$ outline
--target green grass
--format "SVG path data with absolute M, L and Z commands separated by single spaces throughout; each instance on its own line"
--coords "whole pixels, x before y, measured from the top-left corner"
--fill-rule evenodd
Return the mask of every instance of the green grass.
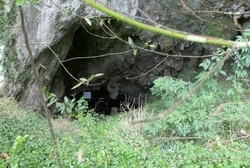
M 8 153 L 11 159 L 11 150 L 16 137 L 19 136 L 29 135 L 23 147 L 19 149 L 18 156 L 15 156 L 15 159 L 19 160 L 20 167 L 28 166 L 29 167 L 46 167 L 56 165 L 55 158 L 50 159 L 50 154 L 54 148 L 51 139 L 48 126 L 46 121 L 44 117 L 39 114 L 22 108 L 13 100 L 9 98 L 0 98 L 0 131 L 0 153 L 4 152 Z M 72 124 L 69 125 L 69 122 L 66 120 L 57 120 L 52 123 L 56 129 L 56 134 L 60 142 L 65 143 L 69 137 L 78 130 L 74 129 Z M 4 163 L 0 159 L 0 166 Z
M 142 108 L 131 110 L 130 112 L 113 116 L 95 116 L 91 113 L 84 116 L 78 116 L 78 120 L 73 121 L 63 118 L 52 120 L 58 141 L 59 149 L 63 167 L 130 167 L 203 167 L 250 167 L 249 154 L 250 150 L 249 139 L 249 131 L 244 134 L 235 135 L 228 139 L 223 136 L 217 136 L 207 139 L 206 138 L 177 136 L 169 134 L 172 128 L 167 124 L 168 118 L 163 119 L 152 123 L 140 124 L 133 126 L 129 125 L 131 121 L 151 117 L 156 114 L 152 110 L 152 104 Z M 0 98 L 0 153 L 5 152 L 8 154 L 10 159 L 6 162 L 0 159 L 0 167 L 6 167 L 11 161 L 15 160 L 20 167 L 57 167 L 53 144 L 52 144 L 46 120 L 39 114 L 22 108 L 13 100 L 9 98 Z M 13 154 L 13 144 L 17 136 L 23 136 L 28 135 L 24 143 L 19 147 L 16 155 Z M 162 104 L 156 100 L 153 105 Z

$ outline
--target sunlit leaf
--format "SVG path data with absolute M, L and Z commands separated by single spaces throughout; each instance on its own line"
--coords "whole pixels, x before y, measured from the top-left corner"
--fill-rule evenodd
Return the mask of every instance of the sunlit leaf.
M 24 2 L 24 0 L 17 0 L 16 3 L 17 6 L 21 6 Z
M 103 27 L 104 23 L 103 18 L 102 20 L 101 18 L 99 23 L 101 27 L 102 25 Z
M 225 76 L 227 76 L 226 72 L 222 70 L 220 70 L 219 73 Z
M 99 76 L 102 76 L 103 74 L 104 73 L 100 73 L 96 74 L 92 74 L 88 79 L 84 78 L 80 78 L 81 83 L 80 81 L 78 84 L 71 88 L 71 90 L 75 89 L 84 84 L 87 85 L 89 85 L 89 82 L 93 80 L 95 78 Z
M 85 78 L 80 78 L 80 81 L 82 82 L 86 82 L 89 81 Z
M 45 75 L 45 79 L 50 80 L 50 77 L 47 75 Z
M 46 66 L 40 63 L 39 66 L 44 69 L 46 70 L 48 68 Z
M 89 18 L 85 17 L 84 16 L 85 21 L 89 24 L 87 25 L 90 25 L 91 27 L 92 23 Z
M 65 95 L 64 100 L 64 101 L 66 104 L 69 100 Z
M 52 97 L 49 102 L 48 101 L 47 107 L 49 107 L 55 103 L 57 102 L 57 98 L 53 97 Z
M 150 44 L 149 47 L 151 48 L 155 48 L 157 47 L 153 44 Z
M 128 38 L 128 42 L 132 47 L 134 44 L 133 40 L 129 37 Z
M 85 78 L 80 78 L 81 83 L 80 81 L 78 84 L 71 88 L 71 90 L 75 89 L 84 84 L 87 84 L 88 80 Z
M 99 73 L 97 74 L 93 74 L 89 77 L 87 81 L 89 82 L 93 80 L 95 78 L 99 76 L 102 76 L 103 74 L 104 73 Z
M 137 54 L 137 49 L 134 49 L 133 53 L 135 57 Z

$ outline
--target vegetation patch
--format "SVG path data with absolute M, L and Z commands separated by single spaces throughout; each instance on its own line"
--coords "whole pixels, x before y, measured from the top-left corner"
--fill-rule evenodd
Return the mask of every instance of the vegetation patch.
M 207 22 L 207 23 L 204 33 L 207 36 L 221 37 L 226 39 L 230 39 L 229 35 L 228 35 L 229 33 L 224 31 L 227 31 L 228 25 L 232 25 L 232 19 L 231 19 L 227 17 L 222 17 L 224 18 L 218 17 L 217 17 L 212 21 L 214 22 Z
M 4 46 L 4 50 L 2 54 L 2 58 L 0 59 L 0 63 L 2 67 L 2 72 L 4 76 L 8 81 L 12 81 L 17 80 L 17 76 L 21 81 L 26 73 L 26 72 L 20 72 L 21 66 L 20 60 L 19 60 L 17 54 L 18 56 L 15 46 L 16 40 L 16 36 L 15 34 L 10 27 L 11 27 L 15 24 L 16 18 L 16 10 L 15 1 L 4 1 L 0 3 L 0 9 L 1 13 L 0 18 L 0 30 L 1 28 L 0 36 L 0 40 L 1 38 L 0 44 Z M 23 75 L 20 74 L 24 73 L 23 74 Z
M 199 101 L 205 103 L 203 107 L 214 109 L 211 113 L 205 113 L 206 109 L 202 108 L 198 111 L 199 103 L 193 106 L 189 103 L 185 104 L 176 111 L 164 119 L 151 123 L 132 125 L 130 123 L 135 120 L 150 118 L 159 113 L 158 109 L 163 106 L 161 102 L 153 111 L 150 104 L 137 109 L 132 109 L 128 112 L 114 116 L 100 116 L 90 111 L 86 113 L 79 111 L 76 116 L 77 120 L 71 121 L 64 117 L 53 121 L 56 131 L 61 159 L 64 167 L 175 167 L 198 167 L 202 166 L 211 167 L 247 167 L 250 165 L 249 158 L 249 128 L 249 105 L 245 104 L 222 104 L 214 107 L 210 105 L 211 99 L 206 99 L 209 94 L 204 94 L 206 90 L 202 90 L 205 99 L 198 96 L 194 97 Z M 0 160 L 0 166 L 4 167 L 8 165 L 12 165 L 16 164 L 22 167 L 28 166 L 53 167 L 57 166 L 54 154 L 54 147 L 52 143 L 46 122 L 43 117 L 38 114 L 21 109 L 12 99 L 1 98 L 0 110 L 1 131 L 0 152 L 8 155 L 8 161 Z M 161 80 L 177 87 L 179 81 L 166 78 L 160 79 L 155 82 L 156 84 L 152 90 L 158 88 L 157 81 Z M 211 95 L 217 102 L 217 96 Z M 164 99 L 167 106 L 171 104 Z M 8 106 L 4 105 L 7 102 L 11 104 Z M 154 101 L 153 106 L 158 105 Z M 182 90 L 179 86 L 177 90 Z

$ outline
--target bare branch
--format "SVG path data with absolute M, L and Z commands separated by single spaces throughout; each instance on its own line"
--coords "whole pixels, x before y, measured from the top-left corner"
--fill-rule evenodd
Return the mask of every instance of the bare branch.
M 55 149 L 56 155 L 58 166 L 59 168 L 63 168 L 62 167 L 61 161 L 58 149 L 57 142 L 54 132 L 52 122 L 51 120 L 49 111 L 47 107 L 45 98 L 44 94 L 42 90 L 42 85 L 40 80 L 39 77 L 38 73 L 36 69 L 35 63 L 33 57 L 33 56 L 29 43 L 28 37 L 25 26 L 24 20 L 24 16 L 23 11 L 21 6 L 19 6 L 19 9 L 21 21 L 21 28 L 23 32 L 24 40 L 26 48 L 27 48 L 28 54 L 30 61 L 32 69 L 35 79 L 38 89 L 42 103 L 45 112 L 45 116 L 46 118 L 48 123 L 51 136 L 52 140 L 53 144 L 54 143 L 56 150 Z

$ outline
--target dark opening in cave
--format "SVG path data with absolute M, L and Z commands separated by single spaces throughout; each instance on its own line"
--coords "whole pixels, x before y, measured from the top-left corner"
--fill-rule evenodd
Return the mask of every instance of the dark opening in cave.
M 75 90 L 70 89 L 77 84 L 76 78 L 77 79 L 79 79 L 83 77 L 87 78 L 87 74 L 83 73 L 86 71 L 85 63 L 87 60 L 83 58 L 88 55 L 89 49 L 89 41 L 91 41 L 91 37 L 81 26 L 75 33 L 71 47 L 66 58 L 63 63 L 67 71 L 63 70 L 62 72 L 64 79 L 65 91 L 65 95 L 68 96 L 72 94 L 73 93 L 75 93 Z M 82 59 L 76 59 L 77 57 L 80 58 L 82 57 Z M 79 88 L 78 90 L 77 92 L 79 92 Z
M 105 87 L 102 87 L 98 90 L 85 90 L 85 91 L 78 94 L 78 96 L 84 96 L 85 98 L 88 102 L 89 109 L 94 109 L 97 113 L 101 114 L 110 115 L 116 114 L 116 113 L 124 110 L 126 109 L 120 109 L 123 108 L 123 105 L 126 101 L 126 96 L 123 94 L 119 94 L 116 99 L 112 99 L 109 97 L 109 93 Z
M 109 71 L 109 65 L 104 65 L 111 61 L 107 61 L 108 58 L 96 58 L 95 61 L 85 57 L 92 55 L 99 55 L 108 51 L 103 50 L 102 45 L 107 43 L 107 41 L 91 35 L 82 27 L 79 27 L 75 32 L 71 47 L 66 58 L 63 63 L 67 71 L 62 70 L 62 75 L 64 79 L 65 90 L 63 95 L 69 97 L 73 94 L 76 94 L 77 99 L 85 95 L 87 101 L 90 109 L 94 109 L 99 114 L 111 115 L 118 112 L 125 110 L 125 108 L 121 109 L 121 105 L 126 101 L 126 95 L 131 96 L 125 92 L 120 92 L 121 86 L 117 93 L 119 93 L 115 99 L 110 98 L 109 92 L 107 86 L 111 80 L 114 76 L 121 75 L 119 70 Z M 74 90 L 70 89 L 74 86 L 78 84 L 78 83 L 72 76 L 78 79 L 83 78 L 88 79 L 92 74 L 96 74 L 98 73 L 102 73 L 105 74 L 101 77 L 93 79 L 90 83 L 95 85 L 93 86 L 88 86 L 82 85 Z M 94 29 L 89 31 L 92 33 L 101 35 L 103 33 L 98 29 Z M 109 43 L 111 46 L 115 46 L 120 42 L 114 41 Z M 81 59 L 75 59 L 79 57 Z
M 139 55 L 135 57 L 132 52 L 128 52 L 121 54 L 102 57 L 92 57 L 95 56 L 99 56 L 105 54 L 131 50 L 129 45 L 125 45 L 120 41 L 116 39 L 103 39 L 92 35 L 94 34 L 100 36 L 108 36 L 101 28 L 91 29 L 87 32 L 83 27 L 79 27 L 75 32 L 71 46 L 65 59 L 62 61 L 64 66 L 59 69 L 52 83 L 51 92 L 55 93 L 62 101 L 64 96 L 71 97 L 72 94 L 76 94 L 76 98 L 79 98 L 88 92 L 92 95 L 87 99 L 89 104 L 89 109 L 95 109 L 96 112 L 108 115 L 128 109 L 120 107 L 124 102 L 133 104 L 133 108 L 136 108 L 136 102 L 138 102 L 138 96 L 147 92 L 147 88 L 141 86 L 139 80 L 128 80 L 127 76 L 136 76 L 140 74 L 142 69 L 140 66 L 145 65 L 149 62 L 148 58 L 152 56 Z M 91 80 L 88 86 L 84 84 L 74 89 L 71 89 L 78 84 L 81 78 L 89 79 L 90 75 L 101 73 L 104 75 Z M 116 28 L 120 26 L 115 24 L 108 24 L 114 28 Z M 135 41 L 139 39 L 136 37 Z M 135 99 L 136 101 L 129 101 Z

